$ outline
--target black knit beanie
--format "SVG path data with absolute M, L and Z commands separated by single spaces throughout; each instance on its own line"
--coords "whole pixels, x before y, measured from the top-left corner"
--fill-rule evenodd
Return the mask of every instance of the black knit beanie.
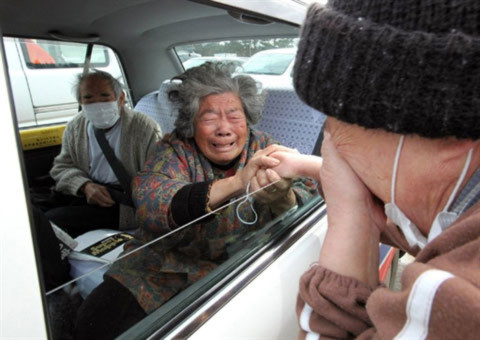
M 480 0 L 330 0 L 326 7 L 314 4 L 310 7 L 303 27 L 294 69 L 294 85 L 299 95 L 307 104 L 328 115 L 343 121 L 369 128 L 380 128 L 400 134 L 416 134 L 430 138 L 453 136 L 459 138 L 480 139 Z

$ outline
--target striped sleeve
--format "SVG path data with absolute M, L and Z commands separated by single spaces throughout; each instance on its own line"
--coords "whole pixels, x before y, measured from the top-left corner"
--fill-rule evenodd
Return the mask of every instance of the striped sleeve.
M 427 264 L 415 262 L 406 267 L 402 275 L 402 291 L 396 293 L 386 289 L 377 289 L 371 296 L 367 304 L 367 311 L 374 325 L 378 338 L 387 338 L 399 340 L 412 339 L 477 339 L 480 332 L 480 290 L 470 280 L 457 276 L 446 270 L 442 270 Z

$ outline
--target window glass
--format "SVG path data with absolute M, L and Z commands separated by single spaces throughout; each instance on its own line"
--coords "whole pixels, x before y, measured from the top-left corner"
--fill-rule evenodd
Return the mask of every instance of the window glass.
M 291 72 L 289 71 L 293 65 L 298 39 L 290 37 L 278 38 L 251 39 L 217 41 L 175 46 L 175 50 L 185 69 L 198 66 L 205 62 L 210 61 L 214 62 L 219 61 L 228 64 L 232 69 L 235 74 L 243 74 L 248 75 L 255 79 L 263 88 L 278 87 L 293 88 Z
M 159 296 L 149 293 L 143 296 L 143 306 L 150 308 L 148 317 L 136 324 L 125 337 L 132 338 L 139 334 L 151 334 L 181 312 L 193 304 L 216 284 L 236 270 L 240 270 L 250 260 L 260 255 L 259 250 L 269 242 L 277 239 L 297 221 L 322 200 L 316 189 L 316 183 L 306 178 L 298 178 L 291 186 L 304 198 L 297 197 L 297 202 L 277 215 L 273 214 L 269 207 L 260 205 L 255 199 L 248 200 L 268 188 L 264 188 L 252 195 L 235 197 L 220 208 L 206 215 L 207 219 L 217 216 L 224 217 L 223 223 L 214 230 L 208 222 L 190 223 L 180 226 L 174 231 L 163 236 L 159 236 L 147 244 L 133 241 L 138 247 L 122 253 L 125 243 L 140 235 L 138 233 L 98 230 L 76 238 L 76 247 L 74 252 L 70 253 L 71 274 L 77 278 L 74 283 L 66 284 L 47 292 L 47 300 L 52 308 L 58 308 L 67 294 L 71 295 L 68 302 L 77 308 L 90 293 L 104 278 L 103 274 L 111 275 L 134 291 L 139 287 L 148 290 L 154 288 L 160 291 Z M 168 268 L 168 279 L 157 274 L 162 266 L 161 257 L 164 262 L 162 267 Z M 51 325 L 58 325 L 60 315 L 51 314 Z M 111 271 L 112 261 L 123 271 Z M 204 239 L 195 239 L 195 235 L 203 234 Z M 213 249 L 222 250 L 216 254 L 209 253 Z M 239 216 L 247 223 L 237 223 Z M 255 219 L 255 213 L 258 217 L 256 222 L 250 225 Z M 240 227 L 234 230 L 234 224 Z M 65 318 L 65 313 L 60 316 Z
M 250 58 L 243 66 L 242 73 L 254 74 L 258 74 L 279 75 L 284 73 L 292 61 L 295 55 L 293 49 L 291 53 L 273 53 L 263 52 L 255 55 Z
M 78 103 L 72 88 L 76 81 L 76 77 L 82 73 L 88 44 L 21 38 L 14 38 L 4 37 L 4 43 L 9 74 L 17 120 L 20 128 L 25 128 L 63 123 L 71 119 L 78 111 Z M 128 87 L 121 66 L 113 50 L 105 46 L 93 45 L 90 67 L 110 73 L 122 83 L 126 90 Z M 127 90 L 127 105 L 131 106 L 130 95 Z
M 224 278 L 247 265 L 248 261 L 259 255 L 261 249 L 278 238 L 321 200 L 317 191 L 317 184 L 309 178 L 295 178 L 289 184 L 292 201 L 284 206 L 274 203 L 268 204 L 261 201 L 261 194 L 269 196 L 269 186 L 254 193 L 240 193 L 221 204 L 219 208 L 202 216 L 189 223 L 176 223 L 168 212 L 150 214 L 146 221 L 138 222 L 139 217 L 158 207 L 157 192 L 146 195 L 147 204 L 137 208 L 138 229 L 122 231 L 100 229 L 87 232 L 73 239 L 55 228 L 57 236 L 61 241 L 61 254 L 70 266 L 68 277 L 63 280 L 64 284 L 46 289 L 50 325 L 54 333 L 59 332 L 58 338 L 67 338 L 72 334 L 61 334 L 74 328 L 75 313 L 83 302 L 108 275 L 132 291 L 141 295 L 141 306 L 150 315 L 135 326 L 134 335 L 150 333 L 192 304 Z M 82 54 L 87 46 L 81 44 L 43 43 L 35 42 L 41 49 L 36 56 L 25 53 L 25 40 L 9 39 L 6 43 L 9 72 L 19 71 L 28 90 L 34 88 L 39 92 L 29 94 L 32 106 L 43 110 L 34 110 L 35 123 L 43 122 L 41 115 L 53 105 L 46 105 L 45 100 L 53 98 L 58 103 L 60 88 L 70 90 L 76 75 L 82 72 Z M 295 42 L 293 38 L 273 39 L 231 41 L 199 44 L 177 47 L 177 53 L 185 68 L 193 67 L 209 60 L 221 60 L 232 66 L 237 73 L 248 72 L 242 67 L 249 57 L 266 50 L 294 49 Z M 169 195 L 168 188 L 178 185 L 186 186 L 189 180 L 181 181 L 183 169 L 187 174 L 198 169 L 186 169 L 184 165 L 165 173 L 150 172 L 147 180 L 153 187 L 162 188 L 161 196 Z M 100 45 L 92 61 L 99 68 L 124 79 L 113 51 Z M 291 64 L 294 53 L 280 54 L 277 62 L 273 57 L 274 65 L 269 72 L 273 75 L 281 75 Z M 234 176 L 235 170 L 218 168 L 215 173 L 218 179 Z M 78 106 L 75 97 L 68 97 L 62 105 L 71 104 L 75 114 Z M 23 94 L 21 87 L 12 81 L 13 94 Z M 161 178 L 172 178 L 172 183 L 158 183 Z M 63 79 L 61 85 L 52 86 L 53 79 Z M 198 164 L 208 162 L 206 154 L 199 158 Z M 35 168 L 26 160 L 27 173 Z M 254 70 L 267 69 L 259 63 Z M 176 153 L 167 153 L 166 157 L 176 157 Z M 65 67 L 51 65 L 59 65 L 60 56 Z M 162 222 L 167 229 L 158 230 Z M 169 159 L 165 164 L 173 164 L 175 160 Z M 228 149 L 229 145 L 213 146 Z M 54 87 L 51 98 L 49 94 L 50 87 Z M 28 67 L 28 63 L 42 67 Z M 205 212 L 207 206 L 199 208 Z M 187 211 L 185 206 L 180 213 Z
M 282 38 L 250 39 L 215 41 L 184 45 L 179 45 L 175 46 L 175 50 L 182 63 L 192 58 L 201 57 L 216 57 L 220 58 L 239 57 L 248 58 L 256 53 L 264 50 L 284 48 L 292 47 L 296 46 L 298 38 L 288 37 Z
M 243 270 L 252 259 L 257 259 L 262 253 L 259 251 L 270 241 L 274 241 L 279 238 L 289 229 L 319 203 L 324 201 L 317 193 L 300 206 L 296 206 L 286 211 L 270 221 L 264 223 L 262 227 L 257 229 L 253 228 L 227 246 L 228 257 L 219 263 L 217 267 L 206 276 L 193 283 L 156 310 L 152 312 L 151 316 L 139 323 L 129 332 L 125 333 L 125 338 L 129 338 L 131 334 L 150 334 L 161 327 L 169 320 L 196 303 L 203 297 L 206 299 L 212 298 L 208 294 L 209 290 L 221 281 L 234 272 Z
M 78 43 L 62 42 L 34 39 L 18 39 L 27 66 L 31 68 L 58 68 L 83 67 L 87 49 L 87 45 Z M 91 62 L 91 67 L 106 67 L 109 63 L 109 55 L 106 47 L 97 45 L 92 49 Z

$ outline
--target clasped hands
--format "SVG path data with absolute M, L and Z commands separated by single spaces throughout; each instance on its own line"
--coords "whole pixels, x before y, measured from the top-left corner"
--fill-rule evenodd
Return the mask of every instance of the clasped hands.
M 299 154 L 298 151 L 284 146 L 273 144 L 262 150 L 257 151 L 241 172 L 240 176 L 244 189 L 250 181 L 249 193 L 257 191 L 254 195 L 255 200 L 262 204 L 266 204 L 271 206 L 272 210 L 284 210 L 295 205 L 296 201 L 295 195 L 292 189 L 292 179 L 295 175 L 294 170 L 291 166 L 291 161 L 293 158 L 281 156 L 287 153 L 290 154 Z M 265 187 L 265 189 L 258 190 Z
M 263 203 L 269 204 L 273 203 L 278 204 L 291 205 L 295 204 L 295 196 L 291 188 L 292 178 L 297 177 L 309 177 L 317 180 L 319 191 L 326 201 L 328 208 L 329 224 L 347 226 L 352 219 L 357 227 L 361 216 L 367 216 L 365 224 L 381 232 L 385 226 L 386 218 L 382 206 L 362 180 L 358 176 L 347 161 L 339 153 L 328 132 L 326 132 L 322 149 L 323 158 L 312 155 L 302 155 L 296 150 L 281 145 L 271 145 L 264 149 L 257 152 L 244 169 L 242 175 L 244 188 L 250 180 L 250 193 L 268 185 L 269 187 L 256 193 L 255 198 Z

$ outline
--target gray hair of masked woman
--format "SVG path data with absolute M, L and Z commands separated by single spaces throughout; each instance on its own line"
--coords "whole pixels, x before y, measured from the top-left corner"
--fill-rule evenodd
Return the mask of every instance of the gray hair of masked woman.
M 194 134 L 194 119 L 200 107 L 200 100 L 204 97 L 213 94 L 220 94 L 230 92 L 237 94 L 242 104 L 246 119 L 249 125 L 254 125 L 260 120 L 264 101 L 264 94 L 259 92 L 256 81 L 252 77 L 240 75 L 232 77 L 232 65 L 219 62 L 214 63 L 208 62 L 196 67 L 189 69 L 182 74 L 171 80 L 179 79 L 181 82 L 176 89 L 169 92 L 169 99 L 179 103 L 179 115 L 175 122 L 178 135 L 185 138 L 191 138 Z
M 107 80 L 110 84 L 115 94 L 115 98 L 118 100 L 123 90 L 123 85 L 114 77 L 109 73 L 100 70 L 94 69 L 84 74 L 83 73 L 78 75 L 73 86 L 73 91 L 76 97 L 79 104 L 81 99 L 80 88 L 81 84 L 87 79 L 91 77 Z

